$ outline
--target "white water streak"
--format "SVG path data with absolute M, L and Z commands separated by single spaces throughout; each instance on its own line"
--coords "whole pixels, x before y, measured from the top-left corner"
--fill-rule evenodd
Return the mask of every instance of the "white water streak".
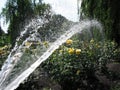
M 23 34 L 26 34 L 31 26 L 33 28 L 32 32 L 34 33 L 32 34 L 24 41 L 23 42 L 20 46 L 18 46 L 18 42 L 15 43 L 15 47 L 13 48 L 8 56 L 8 57 L 2 67 L 0 73 L 0 87 L 2 85 L 5 80 L 8 76 L 9 74 L 12 70 L 16 64 L 20 59 L 23 54 L 24 53 L 20 51 L 23 47 L 25 43 L 25 41 L 26 43 L 28 39 L 29 40 L 31 35 L 35 35 L 33 34 L 37 33 L 38 28 L 40 28 L 43 24 L 49 22 L 46 20 L 44 20 L 38 17 L 37 19 L 32 19 L 32 21 L 26 26 L 24 31 L 22 33 L 21 31 L 20 37 L 19 37 L 15 40 L 18 41 L 25 35 Z
M 20 75 L 11 83 L 7 86 L 6 87 L 4 90 L 13 90 L 17 88 L 21 82 L 23 82 L 36 68 L 44 61 L 58 48 L 59 48 L 59 46 L 63 44 L 66 40 L 70 38 L 75 34 L 79 32 L 80 33 L 84 28 L 88 28 L 92 26 L 96 26 L 100 27 L 100 24 L 96 21 L 94 20 L 90 21 L 86 20 L 88 21 L 82 21 L 78 24 L 73 26 L 70 30 L 66 31 L 66 33 L 56 40 L 41 57 L 27 69 Z

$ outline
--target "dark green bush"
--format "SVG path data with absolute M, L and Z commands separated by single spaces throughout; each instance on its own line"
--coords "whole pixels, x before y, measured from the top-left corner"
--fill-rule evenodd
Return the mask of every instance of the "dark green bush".
M 117 48 L 116 50 L 116 44 L 115 42 L 105 41 L 99 41 L 99 42 L 93 39 L 92 39 L 89 41 L 81 41 L 74 39 L 76 40 L 69 40 L 52 54 L 48 60 L 42 64 L 42 67 L 47 71 L 51 78 L 52 79 L 60 83 L 63 88 L 63 90 L 76 90 L 80 88 L 83 90 L 100 90 L 104 87 L 103 86 L 96 74 L 98 72 L 102 74 L 107 74 L 109 77 L 109 74 L 106 65 L 110 62 L 119 57 L 117 56 L 120 52 Z

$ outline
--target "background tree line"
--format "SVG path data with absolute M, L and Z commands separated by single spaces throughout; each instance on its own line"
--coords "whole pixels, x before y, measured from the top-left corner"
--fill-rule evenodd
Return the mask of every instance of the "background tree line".
M 42 0 L 36 1 L 38 0 L 7 0 L 5 7 L 5 8 L 2 9 L 1 17 L 5 17 L 6 21 L 7 24 L 9 21 L 8 34 L 4 36 L 9 39 L 9 43 L 13 44 L 11 45 L 14 46 L 16 39 L 20 34 L 21 30 L 25 25 L 27 23 L 33 18 L 39 15 L 40 16 L 44 16 L 44 12 L 48 9 L 50 9 L 50 6 L 48 4 L 42 3 Z M 3 37 L 3 33 L 0 29 L 1 33 L 1 35 L 0 36 L 2 40 Z M 7 44 L 6 42 L 3 44 Z M 1 39 L 0 42 L 2 41 Z
M 50 6 L 50 5 L 43 3 L 42 0 L 7 0 L 7 1 L 4 8 L 2 9 L 2 13 L 0 13 L 0 18 L 5 18 L 5 23 L 8 23 L 9 22 L 8 30 L 7 33 L 8 31 L 7 35 L 2 29 L 0 25 L 0 67 L 1 67 L 4 61 L 7 57 L 7 55 L 9 54 L 10 48 L 11 50 L 14 46 L 16 41 L 16 39 L 20 34 L 21 31 L 23 31 L 26 24 L 29 24 L 30 21 L 37 16 L 42 17 L 49 18 L 49 15 L 45 15 L 48 13 L 49 14 L 50 12 L 49 11 L 51 7 Z M 47 12 L 47 13 L 44 12 L 48 11 Z
M 104 32 L 105 32 L 107 38 L 113 40 L 115 40 L 120 46 L 120 0 L 83 0 L 82 3 L 82 11 L 81 18 L 83 19 L 87 17 L 87 18 L 89 17 L 91 19 L 95 19 L 99 20 L 102 24 L 104 28 Z
M 48 9 L 49 5 L 42 3 L 42 0 L 39 0 L 37 3 L 36 0 L 7 0 L 5 8 L 3 8 L 1 15 L 1 16 L 6 18 L 6 24 L 9 20 L 10 24 L 8 29 L 8 33 L 6 36 L 0 29 L 0 45 L 5 45 L 3 44 L 10 42 L 13 46 L 15 42 L 17 36 L 19 36 L 21 29 L 22 28 L 24 27 L 26 21 L 31 19 L 37 15 L 43 15 L 45 10 Z M 92 0 L 83 0 L 82 3 L 82 12 L 83 12 L 81 16 L 83 16 L 80 18 L 84 18 L 88 17 L 92 19 L 93 18 L 97 19 L 103 24 L 105 33 L 106 33 L 107 38 L 114 40 L 120 45 L 120 13 L 119 8 L 120 10 L 119 4 L 120 6 L 120 1 L 118 0 L 98 0 L 100 1 Z M 84 16 L 83 14 L 84 12 Z

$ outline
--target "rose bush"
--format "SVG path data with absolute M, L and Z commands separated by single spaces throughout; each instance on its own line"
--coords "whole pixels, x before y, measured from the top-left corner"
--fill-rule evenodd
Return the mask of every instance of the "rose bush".
M 47 71 L 51 78 L 52 79 L 60 83 L 63 88 L 63 90 L 76 90 L 80 88 L 83 90 L 96 90 L 96 88 L 100 88 L 97 90 L 101 90 L 103 87 L 96 75 L 96 72 L 98 72 L 103 74 L 108 71 L 107 70 L 106 64 L 118 58 L 118 55 L 120 52 L 117 48 L 116 50 L 116 44 L 115 42 L 105 41 L 99 41 L 99 42 L 93 39 L 92 39 L 89 41 L 80 41 L 76 39 L 74 40 L 71 39 L 67 40 L 65 44 L 61 45 L 59 49 L 58 49 L 52 54 L 48 60 L 42 64 L 42 67 Z

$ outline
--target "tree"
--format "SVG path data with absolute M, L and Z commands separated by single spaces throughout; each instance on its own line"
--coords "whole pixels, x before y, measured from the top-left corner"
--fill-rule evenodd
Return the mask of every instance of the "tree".
M 6 6 L 7 7 L 3 8 L 2 13 L 2 17 L 3 15 L 6 19 L 6 23 L 7 22 L 9 21 L 10 23 L 8 33 L 10 36 L 11 40 L 10 40 L 12 44 L 12 46 L 14 46 L 16 39 L 20 34 L 21 30 L 21 28 L 23 28 L 25 24 L 26 21 L 28 20 L 28 21 L 32 19 L 34 16 L 39 15 L 43 15 L 45 11 L 49 6 L 50 5 L 42 4 L 41 0 L 39 0 L 39 3 L 36 3 L 36 0 L 8 0 L 6 4 Z
M 84 13 L 85 17 L 91 18 L 94 19 L 94 18 L 100 21 L 104 27 L 105 33 L 108 39 L 115 40 L 120 46 L 120 13 L 119 11 L 120 7 L 119 9 L 120 4 L 120 0 L 98 0 L 100 1 L 94 0 L 83 0 L 82 5 L 82 12 Z
M 3 33 L 1 26 L 0 27 L 0 37 Z
M 30 0 L 8 0 L 6 4 L 6 6 L 4 9 L 3 7 L 2 14 L 6 19 L 6 22 L 10 21 L 9 29 L 8 32 L 11 38 L 11 42 L 13 46 L 14 44 L 17 36 L 19 36 L 20 32 L 20 28 L 24 27 L 21 25 L 24 25 L 26 19 L 32 15 L 32 11 L 34 11 L 32 9 Z

